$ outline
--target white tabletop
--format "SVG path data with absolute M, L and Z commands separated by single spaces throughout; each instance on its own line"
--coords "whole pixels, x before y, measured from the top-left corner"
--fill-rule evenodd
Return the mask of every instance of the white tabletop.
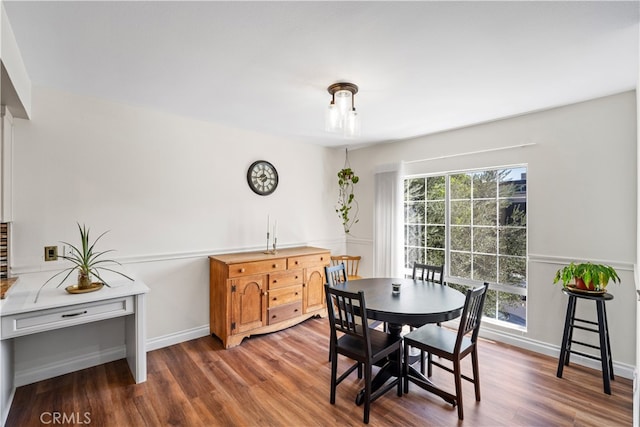
M 119 275 L 115 275 L 105 279 L 109 283 L 110 287 L 105 286 L 98 291 L 79 294 L 71 294 L 66 291 L 66 287 L 74 284 L 76 276 L 72 274 L 73 280 L 71 277 L 58 287 L 64 275 L 55 278 L 45 285 L 40 292 L 37 302 L 35 300 L 38 291 L 47 280 L 53 276 L 55 272 L 25 274 L 19 277 L 17 281 L 8 292 L 5 299 L 0 301 L 0 316 L 8 315 L 76 304 L 103 300 L 125 296 L 147 293 L 149 289 L 142 281 L 138 280 L 131 281 Z

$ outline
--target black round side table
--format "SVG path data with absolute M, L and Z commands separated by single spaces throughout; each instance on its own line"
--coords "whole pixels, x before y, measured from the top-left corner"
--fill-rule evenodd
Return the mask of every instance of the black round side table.
M 611 394 L 610 380 L 614 380 L 613 367 L 610 342 L 609 338 L 605 302 L 614 299 L 613 295 L 606 293 L 592 293 L 576 291 L 564 288 L 563 292 L 569 297 L 563 336 L 557 372 L 557 377 L 562 379 L 563 367 L 569 365 L 570 355 L 572 353 L 588 358 L 601 361 L 604 390 L 605 394 Z M 575 317 L 576 303 L 578 298 L 582 299 L 595 301 L 597 314 L 597 322 L 581 319 Z M 573 329 L 576 328 L 599 334 L 599 346 L 573 340 Z M 582 346 L 600 350 L 600 357 L 574 350 L 571 349 L 573 343 Z M 588 325 L 598 326 L 597 328 L 589 327 Z

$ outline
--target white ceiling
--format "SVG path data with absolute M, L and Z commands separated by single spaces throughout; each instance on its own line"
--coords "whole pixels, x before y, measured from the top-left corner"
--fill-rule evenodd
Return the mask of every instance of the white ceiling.
M 628 2 L 394 2 L 154 2 L 41 2 L 3 1 L 32 83 L 247 129 L 289 137 L 299 141 L 332 146 L 369 144 L 412 137 L 635 89 L 638 79 L 639 2 Z M 351 81 L 360 87 L 355 104 L 362 118 L 362 137 L 349 141 L 324 132 L 324 114 L 330 100 L 327 87 L 337 81 Z

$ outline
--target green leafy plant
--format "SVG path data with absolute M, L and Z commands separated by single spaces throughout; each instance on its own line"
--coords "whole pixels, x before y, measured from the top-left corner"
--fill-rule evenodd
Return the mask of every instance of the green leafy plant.
M 572 263 L 558 270 L 555 275 L 554 279 L 554 283 L 562 282 L 563 287 L 567 287 L 573 280 L 578 284 L 581 279 L 588 290 L 601 290 L 605 289 L 610 280 L 615 283 L 619 283 L 620 279 L 615 269 L 611 266 L 600 264 L 594 264 L 589 262 L 585 263 Z
M 352 226 L 359 221 L 357 217 L 359 210 L 357 201 L 355 201 L 354 191 L 354 185 L 359 182 L 359 178 L 351 168 L 346 166 L 336 174 L 338 177 L 339 193 L 336 211 L 341 219 L 345 233 L 349 233 Z M 354 212 L 351 211 L 355 208 Z
M 92 276 L 98 279 L 106 286 L 111 287 L 103 278 L 100 273 L 101 270 L 113 272 L 133 281 L 134 280 L 125 274 L 106 266 L 112 264 L 122 265 L 114 260 L 100 258 L 105 254 L 114 250 L 98 251 L 95 250 L 95 245 L 108 231 L 101 234 L 91 244 L 90 239 L 90 230 L 84 225 L 78 224 L 82 246 L 78 247 L 66 242 L 60 242 L 70 247 L 70 253 L 59 257 L 70 262 L 74 265 L 57 273 L 49 279 L 42 285 L 37 294 L 34 302 L 37 302 L 40 292 L 46 284 L 56 277 L 67 273 L 57 286 L 58 288 L 74 271 L 78 273 L 78 289 L 85 289 L 91 286 L 91 280 Z

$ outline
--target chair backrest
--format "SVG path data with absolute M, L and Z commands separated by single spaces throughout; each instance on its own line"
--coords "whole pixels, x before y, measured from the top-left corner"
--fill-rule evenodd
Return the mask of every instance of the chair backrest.
M 456 352 L 460 350 L 464 336 L 472 331 L 471 340 L 475 344 L 478 335 L 481 321 L 484 303 L 489 284 L 485 282 L 483 286 L 473 289 L 469 289 L 466 294 L 466 298 L 459 326 L 455 349 Z
M 345 265 L 341 263 L 337 265 L 325 266 L 325 272 L 326 282 L 329 286 L 333 286 L 337 283 L 342 283 L 347 281 L 347 275 Z
M 444 265 L 438 266 L 429 265 L 425 264 L 414 263 L 412 277 L 414 279 L 424 280 L 433 282 L 443 284 L 444 273 Z
M 371 353 L 371 346 L 369 338 L 369 331 L 364 293 L 362 290 L 356 293 L 338 289 L 325 284 L 325 290 L 329 322 L 331 327 L 331 336 L 332 342 L 337 343 L 338 332 L 348 335 L 360 341 L 368 357 Z
M 359 263 L 361 259 L 361 256 L 345 255 L 335 255 L 331 257 L 331 265 L 339 265 L 340 263 L 344 263 L 346 268 L 346 272 L 348 276 L 358 276 Z

